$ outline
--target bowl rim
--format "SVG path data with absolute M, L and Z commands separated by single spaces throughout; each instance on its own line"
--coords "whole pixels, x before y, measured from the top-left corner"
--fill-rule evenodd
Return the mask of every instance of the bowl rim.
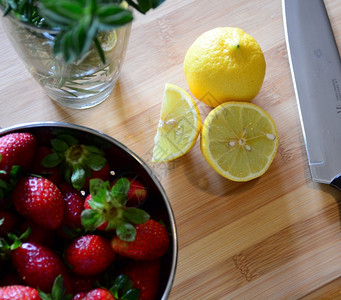
M 169 279 L 168 279 L 166 287 L 161 299 L 164 300 L 168 299 L 170 293 L 174 282 L 177 265 L 178 255 L 178 239 L 175 216 L 169 200 L 167 196 L 165 191 L 160 182 L 146 162 L 130 149 L 122 143 L 114 138 L 98 130 L 85 126 L 67 122 L 51 121 L 46 121 L 42 122 L 35 122 L 21 123 L 2 128 L 0 126 L 0 136 L 3 136 L 5 134 L 14 132 L 16 130 L 22 130 L 34 128 L 45 127 L 54 127 L 70 129 L 77 130 L 87 133 L 94 134 L 99 137 L 103 138 L 109 142 L 114 144 L 119 147 L 130 155 L 141 165 L 152 179 L 159 190 L 164 200 L 170 219 L 170 229 L 173 237 L 171 245 L 172 245 L 172 262 Z

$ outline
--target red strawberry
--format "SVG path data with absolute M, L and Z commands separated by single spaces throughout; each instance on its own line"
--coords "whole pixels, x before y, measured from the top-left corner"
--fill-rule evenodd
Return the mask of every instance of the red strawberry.
M 73 296 L 72 300 L 84 300 L 86 296 L 87 293 L 83 292 L 79 293 L 78 293 Z
M 133 281 L 133 287 L 139 290 L 140 292 L 139 300 L 151 300 L 155 299 L 158 291 L 160 274 L 160 260 L 155 260 L 151 261 L 129 261 L 125 267 L 123 273 L 128 275 L 129 279 Z
M 43 159 L 48 155 L 52 153 L 51 149 L 49 147 L 45 146 L 41 146 L 37 148 L 33 162 L 32 169 L 32 173 L 41 175 L 42 176 L 49 179 L 51 181 L 56 185 L 58 185 L 61 181 L 62 177 L 59 173 L 59 169 L 58 167 L 54 167 L 48 168 L 43 166 L 42 163 Z
M 81 193 L 66 183 L 59 185 L 59 188 L 62 193 L 64 201 L 64 214 L 63 218 L 62 225 L 66 226 L 71 229 L 81 228 L 81 214 L 83 210 L 84 202 L 84 198 Z
M 92 290 L 94 285 L 98 279 L 97 277 L 93 276 L 83 276 L 75 274 L 71 274 L 70 277 L 71 282 L 73 289 L 73 293 L 84 293 L 89 291 Z
M 12 233 L 18 225 L 19 223 L 19 219 L 17 215 L 12 212 L 3 210 L 0 210 L 0 220 L 2 220 L 2 222 L 0 222 L 0 237 L 4 237 L 7 236 L 8 233 Z
M 109 266 L 113 261 L 115 257 L 115 253 L 110 246 L 110 242 L 103 237 L 96 235 L 84 235 L 77 239 L 72 242 L 67 248 L 65 254 L 65 258 L 67 263 L 72 266 L 72 272 L 81 275 L 95 275 L 99 274 L 109 267 Z
M 0 137 L 0 154 L 1 158 L 0 163 L 0 170 L 6 171 L 6 174 L 0 174 L 0 178 L 4 179 L 8 179 L 11 168 L 15 165 L 18 165 L 24 168 L 27 168 L 31 165 L 37 145 L 36 137 L 29 133 L 11 133 L 4 136 Z
M 23 177 L 12 192 L 12 199 L 15 207 L 20 214 L 32 220 L 36 223 L 43 226 L 48 229 L 57 229 L 61 224 L 63 219 L 64 209 L 64 201 L 60 190 L 48 179 L 41 177 L 29 176 L 31 177 Z
M 31 287 L 20 285 L 10 285 L 12 286 L 8 286 L 0 287 L 0 299 L 3 300 L 36 300 L 41 299 L 39 295 L 37 290 Z
M 115 229 L 118 236 L 122 239 L 128 241 L 134 240 L 136 233 L 135 227 L 132 225 L 141 224 L 147 221 L 150 217 L 150 215 L 141 209 L 134 207 L 126 207 L 128 192 L 130 188 L 130 181 L 126 178 L 121 178 L 112 185 L 107 181 L 105 182 L 100 179 L 92 179 L 90 182 L 90 195 L 85 199 L 84 210 L 81 217 L 83 226 L 86 231 L 89 231 L 97 229 L 109 231 Z
M 70 280 L 65 266 L 59 256 L 58 256 L 48 248 L 35 243 L 23 243 L 20 247 L 11 251 L 12 263 L 20 275 L 28 286 L 36 287 L 45 292 L 51 292 L 52 287 L 57 276 L 60 275 L 63 277 L 65 286 L 67 291 L 70 292 L 71 290 Z
M 169 246 L 169 238 L 168 233 L 165 227 L 160 223 L 154 220 L 150 219 L 148 221 L 142 224 L 136 226 L 136 236 L 134 241 L 129 242 L 121 240 L 118 236 L 114 236 L 111 242 L 111 245 L 115 252 L 120 255 L 137 260 L 153 260 L 158 258 L 164 255 L 167 250 Z
M 97 288 L 85 294 L 85 297 L 83 293 L 82 292 L 81 296 L 75 295 L 73 299 L 74 300 L 81 300 L 79 299 L 86 300 L 115 300 L 115 299 L 111 293 L 111 292 L 105 289 L 101 288 Z

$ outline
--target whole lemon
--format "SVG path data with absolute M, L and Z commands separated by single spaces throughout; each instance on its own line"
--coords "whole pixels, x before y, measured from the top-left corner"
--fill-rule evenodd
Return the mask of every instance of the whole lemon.
M 197 38 L 187 51 L 184 62 L 184 71 L 186 80 L 190 90 L 195 97 L 211 107 L 215 107 L 224 102 L 229 101 L 251 101 L 259 92 L 264 81 L 266 66 L 264 54 L 256 40 L 241 29 L 232 27 L 220 27 L 207 31 Z

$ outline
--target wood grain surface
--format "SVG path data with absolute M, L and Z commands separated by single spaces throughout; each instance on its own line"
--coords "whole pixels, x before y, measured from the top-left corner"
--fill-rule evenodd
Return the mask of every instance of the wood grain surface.
M 168 0 L 159 8 L 143 16 L 136 14 L 126 58 L 118 84 L 108 100 L 94 108 L 81 111 L 62 108 L 47 97 L 41 88 L 31 77 L 14 51 L 0 24 L 0 126 L 5 127 L 20 123 L 40 121 L 64 121 L 87 126 L 103 132 L 124 143 L 143 159 L 155 172 L 165 189 L 173 208 L 177 224 L 179 243 L 179 253 L 177 271 L 170 299 L 341 299 L 341 231 L 340 216 L 341 192 L 328 186 L 312 182 L 309 170 L 289 66 L 286 48 L 280 0 L 222 0 L 218 1 L 186 0 Z M 237 183 L 226 180 L 214 172 L 202 157 L 198 141 L 190 153 L 179 159 L 166 164 L 155 164 L 151 162 L 153 140 L 158 122 L 163 91 L 166 82 L 176 84 L 188 91 L 182 66 L 185 53 L 195 38 L 205 31 L 220 26 L 240 27 L 256 39 L 264 51 L 267 67 L 265 81 L 259 94 L 252 102 L 267 110 L 277 124 L 279 136 L 279 150 L 268 172 L 258 179 L 244 183 Z M 341 0 L 325 0 L 339 48 L 341 46 Z M 210 109 L 200 102 L 196 101 L 204 119 Z

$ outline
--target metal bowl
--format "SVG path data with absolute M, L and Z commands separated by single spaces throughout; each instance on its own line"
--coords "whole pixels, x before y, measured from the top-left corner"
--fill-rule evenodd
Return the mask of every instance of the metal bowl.
M 0 136 L 15 132 L 29 132 L 35 135 L 39 141 L 45 142 L 51 134 L 59 134 L 63 133 L 72 135 L 85 144 L 90 143 L 102 148 L 105 151 L 107 159 L 112 170 L 117 174 L 123 175 L 132 173 L 137 174 L 141 177 L 146 185 L 149 192 L 154 197 L 148 197 L 148 200 L 143 204 L 143 208 L 147 211 L 154 217 L 161 218 L 170 232 L 170 246 L 169 250 L 162 258 L 161 274 L 159 290 L 157 299 L 166 300 L 170 293 L 174 279 L 176 270 L 178 253 L 178 246 L 176 225 L 174 215 L 170 203 L 164 190 L 159 181 L 145 162 L 127 147 L 115 139 L 103 133 L 90 128 L 69 123 L 57 122 L 38 122 L 36 123 L 29 123 L 19 124 L 8 128 L 0 129 Z

